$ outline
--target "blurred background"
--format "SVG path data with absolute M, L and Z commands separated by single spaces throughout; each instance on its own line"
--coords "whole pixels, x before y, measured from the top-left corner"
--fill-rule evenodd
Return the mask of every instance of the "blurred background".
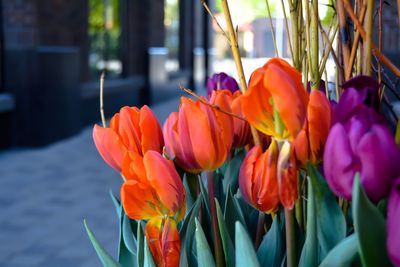
M 110 188 L 118 197 L 121 178 L 102 161 L 93 144 L 91 134 L 92 126 L 99 121 L 99 78 L 102 71 L 106 74 L 104 95 L 106 118 L 110 117 L 124 105 L 135 106 L 150 105 L 162 123 L 170 112 L 177 110 L 180 95 L 179 84 L 203 94 L 206 78 L 213 73 L 223 71 L 237 78 L 228 42 L 204 9 L 200 1 L 174 0 L 1 0 L 0 5 L 0 266 L 101 266 L 82 225 L 85 217 L 99 240 L 112 255 L 116 255 L 118 243 L 118 222 L 109 194 Z M 229 0 L 233 21 L 237 25 L 238 37 L 247 80 L 252 71 L 266 62 L 267 58 L 274 56 L 274 48 L 265 0 Z M 384 13 L 383 52 L 400 66 L 400 37 L 395 0 L 388 0 Z M 269 1 L 279 54 L 286 58 L 290 57 L 281 1 Z M 330 26 L 334 12 L 329 1 L 320 0 L 320 16 L 325 27 Z M 222 27 L 226 27 L 219 1 L 206 0 Z M 328 80 L 334 80 L 335 64 L 328 60 Z

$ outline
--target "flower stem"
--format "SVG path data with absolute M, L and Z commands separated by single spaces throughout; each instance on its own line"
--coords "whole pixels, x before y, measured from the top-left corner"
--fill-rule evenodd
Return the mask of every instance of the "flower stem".
M 208 191 L 210 207 L 211 215 L 212 229 L 213 231 L 214 249 L 216 261 L 216 267 L 220 267 L 224 266 L 224 262 L 222 250 L 222 245 L 220 236 L 219 231 L 218 220 L 217 216 L 215 198 L 214 181 L 214 177 L 213 172 L 207 172 L 207 179 Z
M 285 219 L 286 239 L 287 259 L 287 267 L 295 267 L 296 265 L 296 243 L 295 236 L 294 221 L 294 217 L 293 210 L 290 210 L 285 208 L 284 213 L 285 211 Z

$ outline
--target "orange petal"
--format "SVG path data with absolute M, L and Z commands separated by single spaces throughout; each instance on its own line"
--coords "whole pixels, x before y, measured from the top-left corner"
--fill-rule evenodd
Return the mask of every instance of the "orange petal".
M 241 165 L 239 175 L 239 184 L 240 190 L 244 198 L 247 202 L 253 206 L 256 206 L 257 201 L 253 198 L 253 194 L 252 190 L 253 186 L 253 177 L 255 174 L 255 170 L 254 170 L 257 159 L 262 153 L 260 146 L 256 145 L 247 153 Z
M 140 110 L 140 118 L 139 125 L 141 132 L 141 142 L 142 146 L 141 146 L 143 155 L 147 150 L 153 150 L 161 152 L 164 145 L 163 135 L 162 134 L 161 127 L 156 117 L 152 111 L 149 107 L 145 105 Z
M 266 89 L 271 95 L 273 99 L 274 105 L 278 112 L 282 120 L 289 132 L 292 138 L 296 136 L 298 132 L 302 129 L 306 116 L 306 111 L 308 99 L 308 96 L 302 84 L 301 74 L 284 60 L 277 58 L 273 58 L 266 63 L 263 68 L 265 69 L 264 80 L 264 85 Z
M 254 127 L 260 131 L 268 135 L 274 135 L 273 107 L 271 105 L 270 101 L 271 95 L 269 91 L 265 90 L 263 82 L 264 70 L 263 68 L 257 68 L 253 73 L 250 80 L 248 90 L 241 98 L 242 111 L 248 122 Z
M 95 125 L 93 131 L 93 138 L 97 149 L 102 157 L 106 162 L 109 165 L 117 171 L 121 173 L 121 165 L 125 154 L 127 150 L 123 143 L 121 141 L 119 136 L 115 132 L 115 131 L 109 128 L 105 128 Z
M 331 106 L 329 102 L 324 93 L 323 93 L 318 90 L 313 90 L 310 95 L 310 101 L 308 105 L 308 127 L 310 146 L 311 156 L 310 160 L 314 163 L 317 163 L 322 160 L 324 146 L 330 129 L 331 123 Z
M 148 245 L 154 260 L 157 266 L 163 266 L 163 258 L 161 245 L 162 239 L 162 217 L 154 217 L 147 222 L 145 232 Z
M 130 107 L 124 106 L 126 107 L 121 108 L 119 114 L 119 124 L 118 133 L 120 136 L 122 141 L 128 149 L 130 151 L 134 151 L 142 155 L 141 146 L 141 133 L 139 127 L 139 112 L 138 108 L 134 107 Z
M 168 267 L 174 267 L 179 266 L 180 256 L 180 240 L 179 233 L 177 229 L 177 226 L 175 221 L 169 218 L 167 218 L 163 227 L 162 236 L 161 249 L 164 262 L 163 266 Z
M 128 180 L 124 182 L 121 188 L 121 201 L 125 212 L 130 218 L 138 220 L 145 220 L 149 219 L 153 217 L 163 215 L 159 209 L 159 202 L 155 197 L 155 193 L 152 187 L 145 183 L 140 182 L 136 180 Z
M 310 157 L 309 144 L 308 135 L 307 137 L 308 131 L 308 122 L 306 122 L 303 128 L 296 137 L 292 143 L 294 148 L 296 158 L 299 161 L 304 165 L 307 163 Z
M 144 154 L 143 162 L 146 170 L 148 182 L 150 183 L 157 195 L 163 207 L 168 210 L 162 212 L 164 215 L 173 216 L 176 214 L 178 219 L 182 219 L 185 214 L 185 190 L 182 182 L 174 166 L 173 162 L 162 157 L 158 152 L 150 150 Z
M 143 162 L 143 157 L 137 153 L 129 151 L 124 158 L 122 165 L 122 174 L 126 179 L 131 180 L 136 180 L 139 182 L 144 183 L 148 183 L 146 175 L 146 171 Z
M 239 118 L 233 118 L 234 130 L 234 135 L 233 146 L 236 147 L 242 147 L 250 143 L 252 138 L 251 134 L 250 125 L 246 121 L 238 119 Z M 240 97 L 242 96 L 239 96 L 232 101 L 231 105 L 231 109 L 233 113 L 238 115 L 244 117 L 244 115 L 242 111 Z M 235 92 L 239 92 L 241 91 L 237 91 Z
M 295 203 L 298 197 L 298 180 L 297 175 L 296 162 L 291 144 L 285 140 L 279 152 L 278 165 L 278 170 L 277 168 L 278 175 L 279 195 L 281 203 L 284 207 L 289 209 L 293 209 Z
M 258 209 L 268 213 L 276 211 L 278 207 L 279 203 L 279 197 L 277 175 L 277 169 L 278 149 L 277 145 L 275 141 L 273 141 L 267 151 L 262 154 L 257 160 L 255 168 L 255 182 L 253 190 L 253 194 L 257 199 Z
M 220 111 L 214 109 L 215 114 L 217 118 L 219 125 L 221 126 L 223 139 L 229 150 L 233 140 L 234 127 L 233 120 L 232 116 L 226 114 Z M 228 112 L 232 112 L 231 108 L 231 104 L 233 100 L 233 94 L 228 90 L 219 90 L 215 91 L 212 91 L 212 94 L 210 98 L 210 103 L 216 105 L 223 110 Z

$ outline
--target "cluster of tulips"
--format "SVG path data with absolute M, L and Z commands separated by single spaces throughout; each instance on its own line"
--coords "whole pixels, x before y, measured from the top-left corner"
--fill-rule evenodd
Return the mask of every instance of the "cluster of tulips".
M 246 92 L 241 92 L 236 81 L 223 73 L 215 75 L 208 80 L 207 89 L 208 96 L 194 99 L 182 97 L 178 111 L 170 114 L 162 128 L 149 107 L 124 107 L 110 119 L 109 127 L 95 126 L 93 132 L 94 143 L 105 162 L 122 175 L 124 181 L 120 192 L 122 208 L 130 219 L 146 221 L 145 232 L 147 243 L 155 263 L 159 266 L 179 266 L 181 247 L 179 224 L 188 213 L 187 204 L 189 193 L 183 182 L 182 173 L 190 174 L 188 179 L 194 179 L 202 173 L 207 173 L 210 177 L 240 149 L 246 153 L 239 170 L 238 179 L 240 194 L 248 204 L 262 213 L 275 215 L 281 209 L 291 211 L 303 200 L 302 195 L 305 191 L 303 184 L 310 166 L 323 173 L 329 188 L 341 202 L 352 201 L 354 178 L 358 176 L 369 199 L 375 203 L 387 198 L 387 251 L 392 264 L 400 267 L 400 151 L 385 121 L 377 111 L 379 104 L 378 90 L 379 86 L 372 78 L 364 76 L 354 78 L 343 85 L 343 93 L 337 103 L 328 99 L 324 90 L 312 90 L 304 88 L 301 74 L 282 59 L 274 58 L 253 72 Z M 213 200 L 213 185 L 208 184 L 208 193 Z M 215 202 L 210 201 L 211 209 L 215 209 Z M 214 179 L 208 179 L 208 183 L 212 183 Z

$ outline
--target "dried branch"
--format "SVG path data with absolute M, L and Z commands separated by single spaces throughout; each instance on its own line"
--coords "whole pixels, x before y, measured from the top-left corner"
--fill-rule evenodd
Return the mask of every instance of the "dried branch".
M 106 121 L 104 111 L 104 103 L 103 99 L 104 91 L 104 78 L 105 74 L 104 70 L 101 74 L 100 79 L 100 113 L 103 127 L 105 128 L 106 126 Z
M 207 4 L 204 0 L 201 0 L 203 6 L 206 10 L 209 15 L 210 15 L 213 20 L 217 25 L 220 30 L 226 38 L 227 39 L 229 44 L 230 44 L 230 39 L 228 35 L 219 23 L 215 16 L 214 15 L 211 11 Z

